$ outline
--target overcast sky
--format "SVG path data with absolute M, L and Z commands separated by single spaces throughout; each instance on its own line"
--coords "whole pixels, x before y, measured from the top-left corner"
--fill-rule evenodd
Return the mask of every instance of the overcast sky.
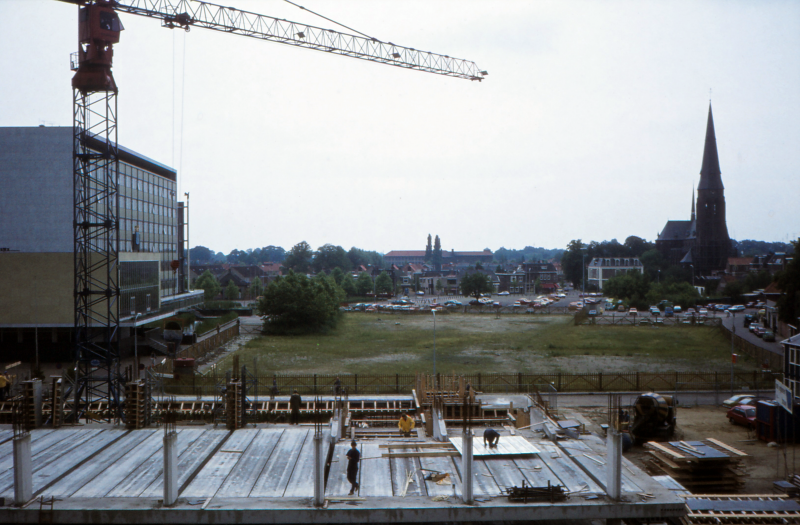
M 384 41 L 475 61 L 490 76 L 480 84 L 195 28 L 191 32 L 163 29 L 158 20 L 121 14 L 125 29 L 114 51 L 114 75 L 119 87 L 119 143 L 179 170 L 180 193 L 191 192 L 191 243 L 225 252 L 274 244 L 288 248 L 305 239 L 314 249 L 325 243 L 376 250 L 423 249 L 428 233 L 441 236 L 443 249 L 473 250 L 538 246 L 563 249 L 571 239 L 623 241 L 630 234 L 653 241 L 668 219 L 689 219 L 692 189 L 699 182 L 709 98 L 712 102 L 731 238 L 787 242 L 800 232 L 800 1 L 458 1 L 302 0 L 302 5 Z M 0 97 L 0 126 L 72 125 L 69 54 L 77 49 L 77 7 L 52 0 L 0 0 Z M 340 29 L 284 2 L 226 0 L 226 5 L 309 24 Z

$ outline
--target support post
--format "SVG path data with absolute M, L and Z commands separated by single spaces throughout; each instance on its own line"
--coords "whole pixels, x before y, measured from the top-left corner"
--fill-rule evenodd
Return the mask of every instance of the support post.
M 22 506 L 32 499 L 33 495 L 32 486 L 31 434 L 26 432 L 16 435 L 13 439 L 14 482 L 14 502 L 16 506 Z
M 462 499 L 465 504 L 474 504 L 473 491 L 473 484 L 474 480 L 473 467 L 473 437 L 470 428 L 466 428 L 462 434 Z
M 174 428 L 170 431 L 165 428 L 165 434 L 163 440 L 164 468 L 163 472 L 164 474 L 164 492 L 163 496 L 164 506 L 171 506 L 176 503 L 178 496 L 177 447 L 177 432 Z
M 606 468 L 607 472 L 606 491 L 607 495 L 613 500 L 618 501 L 621 496 L 621 478 L 622 440 L 622 434 L 612 426 L 609 426 L 607 437 L 607 461 Z
M 324 440 L 321 432 L 314 435 L 314 505 L 318 507 L 322 507 L 325 501 L 324 492 L 324 462 L 326 459 L 323 449 Z

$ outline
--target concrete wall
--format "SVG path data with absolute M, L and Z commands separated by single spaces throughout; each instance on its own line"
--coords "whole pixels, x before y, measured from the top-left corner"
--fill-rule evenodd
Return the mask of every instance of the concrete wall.
M 72 196 L 73 192 L 72 169 L 72 127 L 33 127 L 29 128 L 0 128 L 0 180 L 4 189 L 0 193 L 0 248 L 25 252 L 73 252 L 72 223 L 73 219 Z
M 61 326 L 70 327 L 74 325 L 73 280 L 73 253 L 68 253 L 26 253 L 0 252 L 0 316 L 0 327 L 29 326 L 36 324 L 43 326 Z

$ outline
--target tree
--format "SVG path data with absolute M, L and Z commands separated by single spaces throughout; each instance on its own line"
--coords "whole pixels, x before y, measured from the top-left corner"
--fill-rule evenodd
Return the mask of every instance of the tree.
M 248 289 L 248 293 L 251 298 L 255 298 L 261 295 L 264 291 L 264 287 L 262 282 L 258 276 L 256 276 L 252 280 Z
M 358 295 L 358 293 L 355 281 L 351 273 L 347 272 L 343 277 L 341 286 L 344 291 L 346 295 L 352 297 Z
M 562 269 L 567 280 L 572 282 L 575 287 L 580 287 L 582 282 L 584 269 L 583 264 L 583 256 L 586 252 L 583 247 L 583 243 L 580 239 L 570 241 L 561 259 Z
M 239 290 L 238 286 L 234 283 L 233 279 L 230 279 L 225 289 L 225 298 L 229 300 L 234 300 L 239 298 Z
M 464 276 L 461 280 L 460 286 L 462 295 L 467 296 L 473 296 L 477 299 L 484 293 L 490 293 L 493 291 L 493 287 L 487 275 L 480 272 L 476 272 Z
M 441 243 L 438 235 L 436 235 L 432 255 L 432 262 L 436 271 L 441 271 L 442 259 L 443 261 Z
M 283 268 L 297 272 L 306 273 L 310 270 L 310 264 L 313 256 L 313 252 L 310 246 L 307 242 L 303 241 L 294 246 L 287 254 L 283 262 Z
M 196 246 L 189 250 L 191 262 L 204 263 L 209 263 L 214 261 L 215 253 L 211 250 L 203 246 Z
M 331 278 L 322 274 L 311 279 L 290 270 L 286 276 L 279 277 L 270 283 L 258 305 L 258 311 L 264 318 L 264 331 L 271 334 L 291 335 L 324 332 L 335 327 L 340 315 L 339 306 L 344 299 L 344 292 Z
M 482 270 L 484 269 L 482 263 L 479 261 L 477 261 L 475 265 L 476 270 Z
M 377 277 L 375 281 L 375 289 L 377 294 L 386 293 L 392 293 L 393 289 L 393 284 L 391 278 L 386 271 L 382 271 Z
M 638 309 L 646 309 L 648 306 L 648 293 L 650 290 L 650 282 L 647 275 L 637 271 L 636 270 L 610 278 L 604 285 L 603 290 L 604 295 L 625 300 L 632 306 Z
M 800 316 L 800 256 L 800 238 L 796 241 L 792 241 L 795 256 L 785 269 L 776 275 L 776 284 L 782 293 L 777 302 L 779 319 L 783 322 L 797 326 L 798 320 Z
M 371 276 L 366 272 L 361 272 L 358 277 L 355 284 L 358 295 L 363 296 L 373 291 L 373 282 Z
M 426 247 L 424 259 L 425 262 L 429 262 L 431 260 L 432 256 L 432 247 L 431 242 L 432 242 L 430 233 L 428 234 Z
M 443 288 L 443 284 L 441 279 L 437 279 L 435 284 L 435 288 L 437 292 L 437 293 L 441 293 L 441 292 Z
M 206 302 L 212 300 L 220 293 L 221 287 L 215 276 L 207 269 L 194 283 L 195 287 L 204 290 L 204 298 Z
M 345 274 L 341 268 L 337 267 L 331 271 L 330 275 L 339 286 L 341 286 L 345 276 Z
M 325 244 L 314 253 L 312 267 L 316 273 L 326 270 L 330 271 L 334 268 L 340 268 L 344 271 L 349 271 L 351 264 L 346 251 L 340 246 L 336 246 L 329 244 Z

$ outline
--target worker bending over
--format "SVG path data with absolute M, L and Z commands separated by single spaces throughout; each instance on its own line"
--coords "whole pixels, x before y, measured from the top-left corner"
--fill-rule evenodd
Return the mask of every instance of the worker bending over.
M 411 437 L 411 432 L 415 427 L 415 423 L 413 418 L 408 417 L 408 413 L 404 413 L 401 417 L 398 423 L 398 426 L 404 437 Z
M 483 438 L 484 446 L 488 444 L 490 448 L 496 448 L 499 442 L 500 434 L 492 428 L 485 430 Z

